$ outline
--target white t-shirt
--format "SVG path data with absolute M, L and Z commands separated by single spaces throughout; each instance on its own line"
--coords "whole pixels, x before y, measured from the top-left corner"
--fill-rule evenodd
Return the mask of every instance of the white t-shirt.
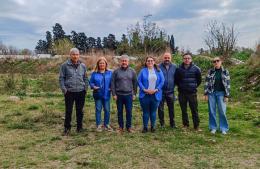
M 149 81 L 148 89 L 154 90 L 156 86 L 156 82 L 157 78 L 156 73 L 154 69 L 148 69 L 148 83 Z

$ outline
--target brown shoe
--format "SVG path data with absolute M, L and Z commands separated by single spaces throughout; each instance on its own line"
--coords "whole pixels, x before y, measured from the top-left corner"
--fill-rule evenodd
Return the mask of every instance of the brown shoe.
M 117 131 L 117 133 L 122 134 L 124 131 L 124 129 L 122 128 L 118 128 Z
M 198 128 L 193 129 L 197 132 L 202 132 L 202 129 Z
M 128 128 L 127 131 L 130 133 L 134 133 L 134 130 L 132 128 Z

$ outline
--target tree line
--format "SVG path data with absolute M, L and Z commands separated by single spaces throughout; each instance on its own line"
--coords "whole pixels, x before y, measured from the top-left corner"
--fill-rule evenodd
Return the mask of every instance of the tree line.
M 138 22 L 134 25 L 130 25 L 127 29 L 127 33 L 122 35 L 120 40 L 117 40 L 114 34 L 111 33 L 107 36 L 102 38 L 100 37 L 89 37 L 83 32 L 77 32 L 73 29 L 70 34 L 66 34 L 61 24 L 57 23 L 52 27 L 52 31 L 46 31 L 45 40 L 39 40 L 35 48 L 36 53 L 53 54 L 51 55 L 60 54 L 67 54 L 69 48 L 74 47 L 78 48 L 81 53 L 98 52 L 104 52 L 104 53 L 112 51 L 113 52 L 120 55 L 125 53 L 130 54 L 140 54 L 159 53 L 168 49 L 172 51 L 173 53 L 178 50 L 178 47 L 175 47 L 175 40 L 173 35 L 168 35 L 162 28 L 158 27 L 156 23 L 151 21 L 150 18 L 151 14 L 144 17 L 142 23 Z
M 10 45 L 8 46 L 4 44 L 4 43 L 0 41 L 0 55 L 31 55 L 33 52 L 29 49 L 25 48 L 23 49 L 19 49 L 14 46 Z

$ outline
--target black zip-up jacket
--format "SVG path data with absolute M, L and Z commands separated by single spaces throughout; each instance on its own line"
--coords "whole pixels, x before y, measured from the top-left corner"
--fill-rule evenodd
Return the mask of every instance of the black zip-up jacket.
M 179 85 L 178 86 L 178 90 L 180 94 L 181 93 L 192 94 L 197 92 L 197 88 L 201 83 L 201 72 L 200 68 L 192 63 L 190 65 L 186 70 L 183 63 L 176 69 L 175 78 L 175 84 Z

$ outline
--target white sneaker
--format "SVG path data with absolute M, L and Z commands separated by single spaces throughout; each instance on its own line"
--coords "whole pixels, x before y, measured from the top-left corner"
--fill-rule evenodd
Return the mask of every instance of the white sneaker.
M 212 129 L 210 133 L 213 134 L 217 133 L 216 132 L 216 129 Z
M 105 127 L 105 131 L 106 130 L 110 132 L 114 131 L 113 130 L 113 129 L 110 125 L 106 125 Z
M 228 133 L 226 131 L 222 131 L 222 134 L 225 135 Z
M 102 132 L 102 125 L 98 125 L 96 129 L 97 132 Z

